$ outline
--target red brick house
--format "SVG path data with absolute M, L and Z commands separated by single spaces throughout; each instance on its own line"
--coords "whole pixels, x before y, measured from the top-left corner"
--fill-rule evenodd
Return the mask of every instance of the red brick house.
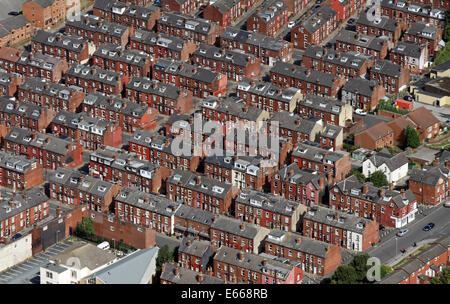
M 191 39 L 180 38 L 175 36 L 170 36 L 163 33 L 155 33 L 150 31 L 137 29 L 130 39 L 130 48 L 133 50 L 139 50 L 153 55 L 155 60 L 159 58 L 170 58 L 177 60 L 187 61 L 191 55 L 197 48 L 197 44 Z
M 176 87 L 175 85 L 167 83 L 163 83 L 147 78 L 133 77 L 130 82 L 126 86 L 126 97 L 141 102 L 148 103 L 149 106 L 155 109 L 160 113 L 166 115 L 171 115 L 177 113 L 184 113 L 190 111 L 193 107 L 193 93 L 187 89 Z
M 279 112 L 284 111 L 294 113 L 298 103 L 303 97 L 299 89 L 290 87 L 284 88 L 278 86 L 270 82 L 258 82 L 251 80 L 245 80 L 238 83 L 236 90 L 236 95 L 247 103 L 247 105 L 261 109 L 270 112 Z
M 136 28 L 140 28 L 152 30 L 161 14 L 160 8 L 152 5 L 147 6 L 137 5 L 131 1 L 118 1 L 98 0 L 94 2 L 93 11 L 93 15 L 97 16 L 109 22 L 113 22 Z
M 336 96 L 341 87 L 346 83 L 344 76 L 337 76 L 314 69 L 308 68 L 290 63 L 286 63 L 278 61 L 270 71 L 270 76 L 271 82 L 281 87 L 295 87 L 300 89 L 303 94 L 313 93 L 317 95 L 326 96 Z
M 0 72 L 0 94 L 3 96 L 15 96 L 19 86 L 24 82 L 24 78 L 22 75 L 3 72 Z
M 115 183 L 123 187 L 137 187 L 140 191 L 148 193 L 157 193 L 161 187 L 161 176 L 160 167 L 148 161 L 139 159 L 135 153 L 124 153 L 121 149 L 109 147 L 101 148 L 90 154 L 89 169 L 90 175 L 101 178 L 102 180 Z
M 157 21 L 157 32 L 172 36 L 176 36 L 180 38 L 188 38 L 193 39 L 194 42 L 198 43 L 215 44 L 218 37 L 223 31 L 223 27 L 216 22 L 212 22 L 208 20 L 194 17 L 174 11 L 163 13 L 163 15 Z
M 250 54 L 260 58 L 262 63 L 268 65 L 272 66 L 276 60 L 280 60 L 284 62 L 288 62 L 292 59 L 293 49 L 293 44 L 289 42 L 255 32 L 243 30 L 236 27 L 228 26 L 220 36 L 220 45 L 222 48 L 243 50 L 246 54 Z
M 256 32 L 261 33 L 270 37 L 274 37 L 288 22 L 289 13 L 286 6 L 283 1 L 279 0 L 272 0 L 267 2 L 266 2 L 259 6 L 256 12 L 247 19 L 246 25 L 246 29 L 252 31 Z
M 32 0 L 22 4 L 22 8 L 23 16 L 30 21 L 33 27 L 40 28 L 49 28 L 54 26 L 62 21 L 64 21 L 66 17 L 67 4 L 67 0 Z
M 399 65 L 393 63 L 387 60 L 377 60 L 373 68 L 372 67 L 369 74 L 370 80 L 374 80 L 381 84 L 385 87 L 387 93 L 392 94 L 397 93 L 404 89 L 410 82 L 410 71 L 406 68 Z
M 425 141 L 427 139 L 434 138 L 439 134 L 440 130 L 440 122 L 429 110 L 422 106 L 412 111 L 407 114 L 408 119 L 414 123 L 419 134 L 421 141 Z
M 353 110 L 352 106 L 348 103 L 341 102 L 341 101 L 324 96 L 309 94 L 300 102 L 298 106 L 298 111 L 300 115 L 304 118 L 312 117 L 323 120 L 323 124 L 337 125 L 340 126 L 345 127 L 348 121 L 352 121 L 353 115 Z
M 180 203 L 171 201 L 162 196 L 150 193 L 144 193 L 135 188 L 131 188 L 125 187 L 114 197 L 115 211 L 115 215 L 122 220 L 126 222 L 129 222 L 153 229 L 157 232 L 165 234 L 170 236 L 174 234 L 174 215 L 176 211 L 180 206 Z
M 324 174 L 314 174 L 308 171 L 300 169 L 297 164 L 293 163 L 280 169 L 279 171 L 274 174 L 270 181 L 271 185 L 270 192 L 275 195 L 279 195 L 289 200 L 295 201 L 309 207 L 322 203 L 322 199 L 325 192 L 325 187 L 328 183 Z
M 59 167 L 73 168 L 83 164 L 82 153 L 82 149 L 81 145 L 68 139 L 64 139 L 53 136 L 49 134 L 40 133 L 25 129 L 14 127 L 8 135 L 4 139 L 5 146 L 2 148 L 6 151 L 10 151 L 18 155 L 26 155 L 28 159 L 34 159 L 46 169 L 54 170 Z
M 0 193 L 3 201 L 0 204 L 0 208 L 5 211 L 1 213 L 0 220 L 0 243 L 8 243 L 9 238 L 27 228 L 31 227 L 49 216 L 49 199 L 40 188 L 32 188 L 27 190 L 16 193 L 9 192 L 2 189 Z
M 171 12 L 173 11 L 185 14 L 189 14 L 193 13 L 199 9 L 199 5 L 205 1 L 185 0 L 161 0 L 161 6 L 164 12 Z
M 306 208 L 297 201 L 289 200 L 272 194 L 262 193 L 263 192 L 248 189 L 244 189 L 238 197 L 235 198 L 234 209 L 235 218 L 245 222 L 254 224 L 269 229 L 279 229 L 285 231 L 297 231 L 301 215 L 306 211 Z
M 122 128 L 115 123 L 96 118 L 87 116 L 82 113 L 64 112 L 59 112 L 50 124 L 52 134 L 59 136 L 67 136 L 77 141 L 79 141 L 83 148 L 93 151 L 97 149 L 101 145 L 117 147 L 122 145 Z
M 212 270 L 207 274 L 199 273 L 193 270 L 187 269 L 180 266 L 168 263 L 163 264 L 161 269 L 162 273 L 161 272 L 160 280 L 161 284 L 205 284 L 209 285 L 214 284 L 224 284 L 227 283 L 223 280 L 213 276 Z
M 15 155 L 11 153 L 0 151 L 0 186 L 20 191 L 40 185 L 44 182 L 44 174 L 42 165 L 34 158 L 27 159 L 27 157 Z
M 216 215 L 215 219 L 211 226 L 210 233 L 211 244 L 215 248 L 219 248 L 219 250 L 224 247 L 228 247 L 249 253 L 259 253 L 259 249 L 264 239 L 270 230 L 266 228 L 258 226 L 225 216 L 220 215 Z
M 123 50 L 128 43 L 131 33 L 131 27 L 113 22 L 108 22 L 96 16 L 84 14 L 79 17 L 81 18 L 73 18 L 73 20 L 67 20 L 65 27 L 65 31 L 70 35 L 80 36 L 94 43 L 96 47 L 103 43 L 111 43 L 120 46 Z
M 26 51 L 10 47 L 5 46 L 1 46 L 3 47 L 0 47 L 0 67 L 8 73 L 16 72 L 17 74 L 16 68 L 16 64 L 19 60 L 21 58 L 22 54 L 27 55 Z
M 326 275 L 334 270 L 341 265 L 341 248 L 337 245 L 333 245 L 320 241 L 302 236 L 300 234 L 293 232 L 288 232 L 277 230 L 272 230 L 265 239 L 264 244 L 264 252 L 271 255 L 289 259 L 290 260 L 300 263 L 299 267 L 304 272 L 321 275 Z
M 214 274 L 219 278 L 224 278 L 229 282 L 235 284 L 239 283 L 248 284 L 300 284 L 303 279 L 303 273 L 300 268 L 289 263 L 285 263 L 272 259 L 266 258 L 256 254 L 240 251 L 240 250 L 223 246 L 219 249 L 214 257 L 213 268 Z
M 403 31 L 404 26 L 401 21 L 395 20 L 397 19 L 392 19 L 386 16 L 382 16 L 378 19 L 373 16 L 372 20 L 369 21 L 367 17 L 367 10 L 364 12 L 362 12 L 356 22 L 356 31 L 366 35 L 376 36 L 377 37 L 384 36 L 389 38 L 391 45 L 393 45 L 400 40 L 401 35 Z
M 193 54 L 191 60 L 193 64 L 203 67 L 210 67 L 212 70 L 226 75 L 228 80 L 235 81 L 241 81 L 245 78 L 254 79 L 260 76 L 261 63 L 261 59 L 255 56 L 221 48 L 211 45 L 201 43 L 199 47 Z
M 214 214 L 208 211 L 182 204 L 177 210 L 174 215 L 175 231 L 176 235 L 189 236 L 198 237 L 203 240 L 210 240 L 210 227 L 214 219 Z
M 344 52 L 351 51 L 373 56 L 374 58 L 382 60 L 386 58 L 388 54 L 388 44 L 386 40 L 375 36 L 368 35 L 362 34 L 359 32 L 355 32 L 343 29 L 336 37 L 335 45 L 337 50 Z
M 153 58 L 148 54 L 142 51 L 134 50 L 121 50 L 119 46 L 108 43 L 106 44 L 101 44 L 94 53 L 92 57 L 92 64 L 102 69 L 111 70 L 122 73 L 122 77 L 125 84 L 128 83 L 129 79 L 134 76 L 139 77 L 146 77 L 149 75 L 151 67 L 154 63 Z
M 344 1 L 340 0 L 331 0 L 331 5 L 333 9 L 337 12 L 338 20 L 343 23 L 349 19 L 353 14 L 359 10 L 365 5 L 366 1 L 367 0 L 348 0 Z
M 255 0 L 219 0 L 211 3 L 204 9 L 203 14 L 204 18 L 214 22 L 218 22 L 220 26 L 225 28 L 231 25 L 231 23 L 243 15 L 255 5 L 259 1 Z
M 337 76 L 343 76 L 347 79 L 352 78 L 358 78 L 363 77 L 374 64 L 374 60 L 369 56 L 353 52 L 343 52 L 318 46 L 309 46 L 306 50 L 302 58 L 302 66 Z
M 218 72 L 209 70 L 179 61 L 175 61 L 167 59 L 159 59 L 152 68 L 152 79 L 157 80 L 163 83 L 171 83 L 180 88 L 190 90 L 194 96 L 202 98 L 208 97 L 209 95 L 218 96 L 218 97 L 226 95 L 227 80 L 227 76 Z
M 38 77 L 47 79 L 53 82 L 58 83 L 61 79 L 64 74 L 69 68 L 67 62 L 63 59 L 56 58 L 49 55 L 45 55 L 41 53 L 37 52 L 32 52 L 30 53 L 22 53 L 19 59 L 16 63 L 15 72 L 20 74 L 26 77 Z
M 210 261 L 214 253 L 212 250 L 210 242 L 197 239 L 195 239 L 192 237 L 184 237 L 181 242 L 180 246 L 178 250 L 178 260 L 181 267 L 205 274 Z
M 442 202 L 444 202 L 450 198 L 450 160 L 447 160 L 440 164 L 434 163 L 432 167 L 425 167 L 421 169 L 414 168 L 410 173 L 410 177 L 408 182 L 409 188 L 412 191 L 416 197 L 418 202 L 423 204 L 436 206 Z
M 386 122 L 383 121 L 370 127 L 356 134 L 355 133 L 354 141 L 355 145 L 364 148 L 371 150 L 375 150 L 381 148 L 388 147 L 392 147 L 394 144 L 394 133 L 393 131 Z
M 362 218 L 370 219 L 386 227 L 400 228 L 415 220 L 415 213 L 418 211 L 417 206 L 417 199 L 411 190 L 402 191 L 402 192 L 391 190 L 391 188 L 379 188 L 374 186 L 370 183 L 362 183 L 353 175 L 346 179 L 337 183 L 330 191 L 330 199 L 329 204 L 332 209 L 345 212 L 349 212 Z
M 156 127 L 156 120 L 159 112 L 145 104 L 139 104 L 130 100 L 111 96 L 107 97 L 99 93 L 91 93 L 85 96 L 81 107 L 82 112 L 86 113 L 95 118 L 100 118 L 106 121 L 118 124 L 124 132 L 134 133 L 137 129 L 152 129 Z
M 336 182 L 344 179 L 351 170 L 350 154 L 348 152 L 340 151 L 330 151 L 317 147 L 300 143 L 294 150 L 291 157 L 291 161 L 297 164 L 299 168 L 322 174 L 327 174 L 327 180 L 329 185 L 332 182 Z M 331 172 L 331 177 L 328 176 Z
M 88 40 L 79 36 L 71 35 L 66 35 L 59 33 L 55 33 L 47 32 L 40 29 L 32 39 L 31 43 L 32 51 L 41 53 L 47 55 L 49 55 L 63 59 L 70 64 L 75 63 L 83 64 L 89 62 L 89 51 Z
M 303 216 L 303 225 L 302 234 L 303 236 L 335 245 L 354 251 L 364 251 L 379 242 L 379 223 L 347 213 L 333 210 L 319 206 L 314 206 Z
M 65 80 L 66 84 L 81 87 L 84 91 L 89 93 L 96 91 L 106 93 L 106 94 L 121 95 L 124 85 L 123 75 L 119 72 L 115 72 L 111 70 L 106 70 L 93 66 L 74 64 L 66 71 Z
M 0 97 L 0 116 L 6 123 L 6 127 L 16 127 L 25 128 L 37 132 L 44 132 L 56 114 L 53 110 L 33 104 L 4 97 Z
M 59 201 L 70 206 L 74 206 L 85 205 L 88 209 L 104 213 L 107 213 L 113 210 L 114 204 L 114 198 L 121 190 L 120 186 L 86 175 L 72 169 L 59 168 L 55 171 L 50 173 L 48 180 L 50 184 L 50 199 Z
M 350 78 L 347 82 L 342 88 L 342 101 L 345 103 L 350 103 L 353 107 L 363 109 L 367 111 L 373 110 L 378 106 L 379 100 L 383 98 L 386 94 L 386 90 L 383 85 L 379 84 L 378 82 L 360 78 Z
M 185 204 L 204 210 L 209 211 L 215 214 L 220 214 L 225 215 L 230 213 L 233 200 L 239 193 L 232 185 L 213 179 L 207 178 L 203 176 L 195 174 L 186 170 L 181 170 L 175 169 L 170 177 L 166 181 L 166 195 L 169 200 L 176 201 L 182 200 Z
M 330 35 L 338 26 L 338 15 L 336 11 L 328 5 L 326 4 L 320 7 L 313 15 L 310 10 L 308 11 L 306 17 L 302 22 L 291 29 L 291 41 L 293 44 L 294 48 L 305 50 L 311 45 L 320 45 L 322 41 Z
M 42 107 L 46 107 L 55 112 L 66 111 L 76 112 L 80 106 L 85 96 L 85 93 L 74 89 L 62 84 L 58 84 L 48 81 L 44 81 L 40 78 L 34 77 L 27 77 L 23 83 L 18 87 L 18 99 L 21 101 L 31 102 Z

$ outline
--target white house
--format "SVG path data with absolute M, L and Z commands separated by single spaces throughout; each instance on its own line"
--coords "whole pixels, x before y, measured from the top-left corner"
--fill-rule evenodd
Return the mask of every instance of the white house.
M 375 171 L 382 171 L 386 176 L 389 183 L 395 184 L 401 179 L 407 176 L 408 172 L 408 160 L 404 153 L 400 153 L 394 156 L 388 154 L 383 152 L 384 153 L 378 153 L 367 159 L 363 163 L 363 175 L 367 178 L 371 176 Z
M 117 257 L 113 254 L 107 251 L 101 249 L 92 244 L 84 242 L 77 242 L 64 251 L 52 258 L 49 263 L 40 268 L 40 284 L 75 284 L 85 277 L 110 265 L 117 261 Z

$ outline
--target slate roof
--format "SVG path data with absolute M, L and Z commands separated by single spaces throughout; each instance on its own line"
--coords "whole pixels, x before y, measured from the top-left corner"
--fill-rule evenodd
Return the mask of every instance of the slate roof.
M 69 100 L 74 92 L 75 91 L 72 87 L 61 84 L 55 83 L 43 78 L 35 77 L 25 77 L 24 81 L 19 87 L 19 89 L 27 91 L 31 91 L 33 93 L 41 95 L 52 96 L 57 96 L 57 98 L 65 100 Z
M 97 16 L 85 14 L 81 14 L 80 18 L 75 18 L 67 17 L 66 25 L 78 28 L 81 28 L 89 32 L 97 32 L 106 35 L 118 37 L 122 37 L 129 27 L 118 23 L 105 21 Z
M 97 92 L 87 94 L 83 100 L 83 104 L 87 104 L 97 108 L 104 109 L 114 112 L 120 113 L 124 115 L 138 118 L 142 118 L 149 108 L 148 103 L 143 103 L 139 104 L 128 99 L 120 98 L 116 96 L 105 96 Z
M 61 155 L 65 156 L 69 151 L 68 146 L 73 144 L 70 139 L 62 139 L 52 135 L 53 134 L 48 134 L 37 132 L 32 131 L 28 129 L 23 128 L 13 127 L 10 132 L 6 135 L 5 139 L 7 140 L 21 145 L 38 147 L 41 149 L 45 150 Z
M 211 22 L 210 20 L 201 18 L 197 18 L 184 14 L 180 12 L 173 11 L 164 13 L 157 22 L 159 24 L 165 24 L 177 28 L 203 34 L 208 34 L 214 29 L 214 25 L 218 26 L 218 22 Z
M 297 114 L 285 111 L 279 112 L 274 112 L 272 117 L 266 122 L 269 124 L 275 121 L 279 123 L 279 128 L 285 128 L 292 131 L 297 132 L 310 136 L 314 135 L 312 133 L 316 126 L 321 130 L 323 126 L 317 119 L 318 118 L 310 117 L 307 119 L 303 119 Z
M 317 83 L 318 80 L 319 85 L 331 88 L 334 84 L 334 83 L 337 78 L 338 77 L 331 74 L 318 71 L 314 69 L 309 69 L 305 67 L 293 64 L 280 61 L 277 61 L 270 71 L 270 73 L 274 73 L 312 83 Z M 307 75 L 307 71 L 311 72 Z
M 331 151 L 320 148 L 302 143 L 300 143 L 294 150 L 292 154 L 294 156 L 300 157 L 315 162 L 321 162 L 334 163 L 341 158 L 350 153 L 343 151 Z
M 391 172 L 403 166 L 408 163 L 408 159 L 405 154 L 406 153 L 400 153 L 390 157 L 386 157 L 386 156 L 382 154 L 376 153 L 367 160 L 371 161 L 373 165 L 377 168 L 384 164 L 388 167 Z
M 105 59 L 120 62 L 126 63 L 130 65 L 142 67 L 145 66 L 147 60 L 154 60 L 149 54 L 142 51 L 136 50 L 132 50 L 128 49 L 122 50 L 121 46 L 109 43 L 104 43 L 99 46 L 93 55 Z
M 277 0 L 273 0 L 263 3 L 261 7 L 261 11 L 260 11 L 253 15 L 255 15 L 260 18 L 263 22 L 267 23 L 271 20 L 276 19 L 283 11 L 287 9 L 287 7 L 284 3 L 284 2 Z
M 267 49 L 271 50 L 280 51 L 289 44 L 287 41 L 267 36 L 261 33 L 250 31 L 243 30 L 239 28 L 230 26 L 225 29 L 225 30 L 220 36 L 220 38 L 227 39 L 245 44 L 261 47 L 261 49 Z
M 113 199 L 116 201 L 149 211 L 158 214 L 168 217 L 172 216 L 180 206 L 183 202 L 174 202 L 168 199 L 164 196 L 151 193 L 144 193 L 140 191 L 136 188 L 124 187 L 118 195 Z
M 385 193 L 383 197 L 380 196 L 381 192 L 381 188 L 376 187 L 370 182 L 362 183 L 358 180 L 356 176 L 353 175 L 339 182 L 334 186 L 335 190 L 330 190 L 330 192 L 335 191 L 336 187 L 341 193 L 345 193 L 349 196 L 379 204 L 383 206 L 387 205 L 391 200 L 396 204 L 399 209 L 405 206 L 405 203 L 409 204 L 416 201 L 416 197 L 415 196 L 410 189 L 406 190 L 403 194 L 399 191 L 391 190 L 385 188 Z M 362 193 L 364 183 L 368 185 L 368 192 L 365 194 Z
M 387 31 L 394 32 L 396 31 L 398 25 L 396 19 L 393 19 L 386 16 L 382 16 L 381 15 L 379 19 L 373 18 L 372 22 L 371 20 L 370 22 L 367 17 L 367 10 L 360 14 L 358 20 L 357 18 L 356 24 L 360 24 L 368 26 L 373 27 L 379 28 Z
M 142 249 L 135 251 L 116 262 L 90 275 L 89 278 L 96 278 L 105 284 L 148 284 L 157 269 L 151 267 L 153 262 L 157 257 L 159 251 L 158 247 Z
M 0 112 L 5 113 L 12 114 L 38 121 L 41 117 L 48 109 L 48 107 L 42 107 L 33 103 L 17 100 L 12 100 L 5 96 L 0 96 Z
M 31 25 L 31 24 L 23 15 L 19 15 L 17 16 L 12 16 L 0 21 L 0 36 L 1 38 L 6 36 L 10 34 L 12 32 L 11 31 L 19 29 L 28 25 L 32 26 Z
M 375 87 L 379 85 L 376 81 L 364 79 L 362 78 L 350 78 L 346 83 L 342 89 L 344 91 L 354 93 L 358 90 L 358 94 L 368 97 L 372 97 Z
M 247 104 L 241 100 L 233 100 L 232 98 L 220 99 L 213 97 L 208 97 L 210 98 L 205 98 L 202 104 L 202 108 L 210 108 L 220 113 L 226 113 L 237 117 L 241 120 L 255 121 L 261 117 L 266 111 L 252 106 L 247 106 Z
M 65 35 L 58 32 L 54 33 L 47 32 L 43 30 L 39 30 L 33 38 L 32 41 L 45 45 L 49 45 L 55 47 L 63 48 L 71 51 L 80 52 L 87 46 L 87 39 L 78 36 L 70 35 Z
M 367 35 L 343 29 L 339 33 L 336 37 L 336 43 L 342 42 L 353 45 L 359 46 L 364 48 L 371 49 L 375 50 L 379 52 L 383 49 L 383 47 L 385 40 L 381 38 L 374 36 Z M 359 36 L 359 39 L 356 38 Z
M 343 134 L 343 128 L 344 127 L 335 125 L 327 124 L 325 128 L 321 134 L 321 136 L 328 138 L 336 139 L 339 135 L 339 134 Z
M 204 255 L 211 246 L 211 244 L 209 241 L 199 240 L 194 239 L 196 238 L 190 237 L 184 237 L 181 242 L 178 252 L 199 257 L 203 257 Z
M 101 197 L 101 198 L 105 197 L 113 186 L 113 184 L 88 175 L 85 175 L 75 170 L 67 168 L 63 168 L 59 167 L 56 171 L 49 173 L 48 181 L 63 185 L 74 189 L 78 189 L 79 191 L 88 193 L 94 196 Z
M 405 34 L 410 35 L 416 36 L 428 39 L 435 40 L 436 40 L 437 37 L 436 37 L 438 30 L 436 27 L 430 26 L 425 22 L 412 22 L 410 26 L 406 31 Z
M 268 98 L 284 102 L 290 102 L 296 93 L 300 91 L 300 89 L 294 87 L 282 88 L 270 82 L 254 82 L 253 80 L 245 79 L 238 83 L 237 89 L 245 91 L 257 95 L 265 97 L 263 98 Z
M 323 4 L 315 13 L 301 21 L 301 25 L 311 34 L 315 33 L 322 25 L 327 23 L 330 19 L 334 17 L 337 13 L 334 9 L 327 4 Z M 320 17 L 320 22 L 318 22 L 319 18 L 318 16 L 320 12 L 322 15 L 321 19 Z
M 131 41 L 135 41 L 149 45 L 156 46 L 156 45 L 180 52 L 183 50 L 184 44 L 188 41 L 179 37 L 171 36 L 167 35 L 163 33 L 155 33 L 147 30 L 141 29 L 136 29 L 135 34 L 129 38 Z
M 324 225 L 335 227 L 361 234 L 363 234 L 365 230 L 366 225 L 368 225 L 371 221 L 367 219 L 344 212 L 333 210 L 325 207 L 319 206 L 312 206 L 309 211 L 303 215 L 304 220 L 309 220 L 320 223 Z
M 413 181 L 421 183 L 432 186 L 436 186 L 441 178 L 445 181 L 445 180 L 450 178 L 450 170 L 446 168 L 445 164 L 443 163 L 437 166 L 425 166 L 421 169 L 415 168 L 409 173 L 410 177 L 409 181 Z
M 75 63 L 66 71 L 66 75 L 70 75 L 72 77 L 76 77 L 85 80 L 90 80 L 108 84 L 113 86 L 117 85 L 121 77 L 121 73 L 110 70 L 100 69 L 99 67 Z
M 27 157 L 20 155 L 13 154 L 12 152 L 6 152 L 0 151 L 0 167 L 7 169 L 5 170 L 14 171 L 20 173 L 24 173 L 28 171 L 32 166 L 32 164 L 35 168 L 37 162 L 35 158 L 27 159 Z
M 212 223 L 214 219 L 214 214 L 205 210 L 203 210 L 183 204 L 175 211 L 175 216 L 181 218 L 192 221 L 198 222 L 202 224 L 210 226 Z
M 14 195 L 14 192 L 8 189 L 0 189 L 0 222 L 13 216 L 19 214 L 27 209 L 32 208 L 48 200 L 49 199 L 45 194 L 42 189 L 35 187 L 22 191 L 17 191 Z M 14 209 L 10 204 L 11 201 L 15 203 Z
M 143 77 L 133 77 L 130 81 L 126 86 L 126 89 L 134 90 L 145 93 L 160 96 L 171 99 L 177 100 L 183 90 L 173 84 L 169 83 L 164 83 L 153 80 L 149 78 Z
M 116 124 L 113 122 L 106 121 L 102 119 L 88 116 L 83 112 L 78 113 L 74 113 L 69 111 L 60 111 L 55 117 L 51 123 L 60 124 L 72 129 L 78 129 L 86 131 L 100 135 L 104 135 L 107 127 L 113 126 Z
M 231 170 L 242 172 L 256 176 L 260 174 L 261 166 L 263 159 L 257 156 L 218 156 L 214 155 L 212 156 L 208 156 L 204 158 L 205 164 L 211 164 L 218 165 L 222 168 L 226 168 Z
M 299 233 L 282 231 L 277 229 L 273 229 L 266 237 L 266 241 L 276 244 L 308 254 L 316 256 L 322 258 L 326 258 L 327 254 L 327 250 L 328 250 L 334 246 L 327 243 L 302 236 Z M 300 243 L 298 243 L 297 239 L 300 239 Z
M 209 196 L 214 197 L 221 199 L 225 199 L 225 198 L 232 189 L 232 185 L 213 179 L 198 175 L 186 170 L 182 170 L 174 169 L 172 175 L 167 179 L 166 183 L 170 184 L 179 185 L 184 188 L 194 191 L 202 193 Z M 198 176 L 202 177 L 201 178 L 201 182 L 198 184 Z
M 50 71 L 52 71 L 55 69 L 57 65 L 61 63 L 61 59 L 59 58 L 37 52 L 35 52 L 29 53 L 25 51 L 20 57 L 17 63 L 20 64 L 31 66 Z
M 402 69 L 400 65 L 395 64 L 390 61 L 386 60 L 376 60 L 375 65 L 371 68 L 370 72 L 372 73 L 376 73 L 389 76 L 391 77 L 398 78 L 400 77 Z
M 262 227 L 257 227 L 256 225 L 246 222 L 243 231 L 241 228 L 242 220 L 236 219 L 226 216 L 218 215 L 216 220 L 212 223 L 211 228 L 214 229 L 249 239 L 254 239 L 258 234 L 258 233 Z
M 239 66 L 246 67 L 254 56 L 249 54 L 245 54 L 237 51 L 220 48 L 212 45 L 209 45 L 202 43 L 200 45 L 193 54 L 199 56 L 204 57 L 215 60 L 233 64 Z
M 341 101 L 334 99 L 328 97 L 310 94 L 308 94 L 299 104 L 304 106 L 325 112 L 331 113 L 337 115 L 341 114 L 342 107 L 345 105 Z
M 246 252 L 243 252 L 233 248 L 222 246 L 217 251 L 214 260 L 220 262 L 246 269 L 262 274 L 271 271 L 275 271 L 282 279 L 286 279 L 291 272 L 294 266 L 276 260 L 268 259 L 263 256 L 258 255 Z M 242 262 L 239 258 L 239 253 L 243 255 L 243 259 Z M 267 263 L 264 267 L 263 260 Z
M 189 64 L 183 61 L 176 61 L 172 59 L 168 59 L 160 58 L 153 67 L 153 71 L 162 71 L 166 73 L 182 76 L 188 78 L 207 83 L 211 84 L 222 77 L 220 73 L 194 65 Z
M 161 274 L 160 279 L 166 281 L 171 282 L 177 284 L 199 284 L 198 279 L 199 273 L 195 271 L 181 267 L 168 263 L 164 263 L 165 270 Z M 203 276 L 203 280 L 201 284 L 225 284 L 224 280 L 220 279 L 216 277 L 204 274 L 200 274 Z M 175 275 L 175 268 L 178 267 L 179 273 L 178 275 Z
M 392 49 L 391 50 L 392 53 L 407 56 L 407 57 L 420 58 L 422 49 L 417 43 L 404 41 L 406 42 L 399 41 L 398 43 L 397 41 L 397 46 Z
M 281 196 L 276 196 L 272 194 L 262 192 L 249 189 L 244 189 L 240 194 L 235 200 L 237 202 L 251 207 L 255 206 L 264 210 L 290 217 L 294 214 L 296 210 L 300 207 L 300 203 L 295 201 L 289 200 Z
M 288 181 L 291 183 L 299 185 L 301 184 L 306 185 L 310 182 L 318 189 L 320 189 L 320 184 L 319 179 L 325 175 L 312 174 L 314 173 L 304 170 L 300 169 L 296 163 L 292 163 L 280 169 L 276 174 L 279 175 L 282 181 Z
M 321 46 L 317 46 L 311 45 L 306 50 L 303 56 L 321 60 L 325 62 L 341 66 L 347 68 L 359 70 L 368 60 L 373 60 L 373 56 L 364 54 L 357 52 L 342 52 L 338 50 L 334 50 L 330 48 L 326 48 Z

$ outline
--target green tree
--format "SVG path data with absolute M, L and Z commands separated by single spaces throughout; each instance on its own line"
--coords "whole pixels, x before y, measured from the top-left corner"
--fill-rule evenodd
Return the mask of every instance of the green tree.
M 407 147 L 416 148 L 419 146 L 420 146 L 420 138 L 419 134 L 416 129 L 411 127 L 412 126 L 407 126 L 405 130 L 404 130 L 406 141 L 406 145 Z
M 450 267 L 447 267 L 443 269 L 439 277 L 433 277 L 430 281 L 431 284 L 450 284 Z
M 163 264 L 168 262 L 172 262 L 174 259 L 174 254 L 169 248 L 167 245 L 165 245 L 159 250 L 157 260 L 156 258 L 156 263 L 157 271 L 160 271 Z
M 354 268 L 358 282 L 362 283 L 365 279 L 370 266 L 367 265 L 367 262 L 370 257 L 367 253 L 363 253 L 365 254 L 359 254 L 353 257 L 353 258 L 349 265 L 350 266 Z
M 95 237 L 95 230 L 93 226 L 93 221 L 89 218 L 83 218 L 81 222 L 82 223 L 78 223 L 76 229 L 76 235 L 82 238 L 84 238 L 91 239 L 94 235 Z
M 331 279 L 331 284 L 358 284 L 358 276 L 354 268 L 348 265 L 340 265 L 336 270 Z
M 373 186 L 379 187 L 388 186 L 389 184 L 388 180 L 387 180 L 386 176 L 382 171 L 378 170 L 374 172 L 373 172 L 369 180 L 375 185 Z
M 392 272 L 394 270 L 389 266 L 385 265 L 381 265 L 381 278 L 383 278 L 388 274 Z
M 355 175 L 360 182 L 365 182 L 366 180 L 366 179 L 362 172 L 361 172 L 357 169 L 352 169 L 347 176 L 347 177 L 351 177 L 349 176 Z

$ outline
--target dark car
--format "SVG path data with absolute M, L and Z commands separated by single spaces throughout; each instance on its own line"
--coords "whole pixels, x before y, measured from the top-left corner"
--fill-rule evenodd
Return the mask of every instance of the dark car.
M 17 240 L 22 237 L 22 234 L 19 233 L 15 234 L 15 235 L 11 237 L 11 241 L 13 241 Z
M 20 13 L 15 11 L 12 11 L 8 13 L 9 15 L 16 16 L 20 15 Z
M 354 24 L 356 20 L 352 18 L 351 17 L 348 21 L 348 24 Z
M 430 223 L 426 225 L 423 229 L 425 231 L 429 231 L 434 228 L 435 224 L 434 223 Z
M 406 97 L 405 95 L 403 99 L 407 101 L 413 101 L 413 97 L 408 95 L 406 95 Z

